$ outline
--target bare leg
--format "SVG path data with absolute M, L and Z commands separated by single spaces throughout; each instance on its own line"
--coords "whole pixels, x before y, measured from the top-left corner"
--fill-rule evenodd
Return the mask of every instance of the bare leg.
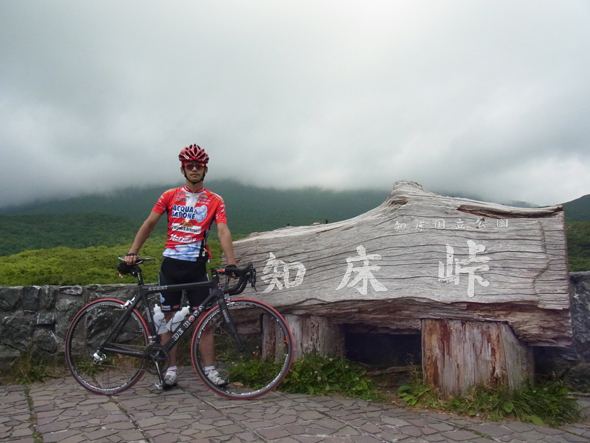
M 204 367 L 209 366 L 214 366 L 214 335 L 209 324 L 203 331 L 200 338 L 200 352 Z

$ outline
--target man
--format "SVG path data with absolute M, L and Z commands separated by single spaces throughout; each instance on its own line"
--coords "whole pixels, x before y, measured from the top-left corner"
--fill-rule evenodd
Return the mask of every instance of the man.
M 185 178 L 184 186 L 164 192 L 139 230 L 125 260 L 128 265 L 134 264 L 138 253 L 163 214 L 167 212 L 168 224 L 168 235 L 159 277 L 159 285 L 167 285 L 207 281 L 206 266 L 210 256 L 206 242 L 212 223 L 216 223 L 220 243 L 229 265 L 235 265 L 233 245 L 227 222 L 224 203 L 221 197 L 204 188 L 203 182 L 208 170 L 209 155 L 199 146 L 194 144 L 180 150 L 179 158 L 181 165 L 180 171 Z M 167 323 L 181 307 L 182 291 L 160 294 L 162 308 Z M 177 382 L 177 345 L 170 351 L 170 364 L 165 375 L 163 388 L 173 387 Z M 194 311 L 209 293 L 208 287 L 202 289 L 187 291 L 190 305 Z M 228 383 L 216 372 L 212 357 L 205 368 L 206 376 L 216 384 L 222 386 Z M 202 343 L 211 343 L 209 355 L 213 356 L 213 343 L 211 330 L 211 337 L 201 339 Z M 169 331 L 162 334 L 163 343 L 167 341 L 172 335 Z

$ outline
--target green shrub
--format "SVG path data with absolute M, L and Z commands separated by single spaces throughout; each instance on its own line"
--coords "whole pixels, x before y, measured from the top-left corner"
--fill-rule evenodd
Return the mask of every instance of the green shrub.
M 544 381 L 536 385 L 528 382 L 522 387 L 511 392 L 507 387 L 496 387 L 478 386 L 471 389 L 465 394 L 446 400 L 439 399 L 433 389 L 422 384 L 421 380 L 415 378 L 411 383 L 401 386 L 398 390 L 398 395 L 408 404 L 412 406 L 431 408 L 472 416 L 476 416 L 495 421 L 507 418 L 517 419 L 541 425 L 558 426 L 579 421 L 581 417 L 581 410 L 576 398 L 569 394 L 568 389 L 561 380 L 552 380 Z
M 341 357 L 322 356 L 316 351 L 304 355 L 302 359 L 294 362 L 289 373 L 278 389 L 283 392 L 300 393 L 315 395 L 331 395 L 336 394 L 376 401 L 386 401 L 388 397 L 377 389 L 371 379 L 366 376 L 366 371 L 359 366 Z
M 280 363 L 275 361 L 271 361 L 268 359 L 261 359 L 259 360 L 251 360 L 247 362 L 237 364 L 237 365 L 229 369 L 229 376 L 230 380 L 240 382 L 258 389 L 267 385 L 277 374 L 280 368 Z
M 304 355 L 302 359 L 294 362 L 289 372 L 277 389 L 282 392 L 299 393 L 313 395 L 332 395 L 336 394 L 376 401 L 385 401 L 389 398 L 377 389 L 370 378 L 365 376 L 365 371 L 357 365 L 341 357 L 322 356 L 316 351 Z M 230 370 L 230 379 L 240 381 L 256 387 L 261 387 L 268 383 L 277 372 L 279 363 L 262 360 L 239 364 Z

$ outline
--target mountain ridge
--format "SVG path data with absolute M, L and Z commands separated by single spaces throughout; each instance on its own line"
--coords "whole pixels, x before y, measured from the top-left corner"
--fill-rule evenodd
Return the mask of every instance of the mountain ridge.
M 97 194 L 6 208 L 0 208 L 0 256 L 12 255 L 27 250 L 50 249 L 54 247 L 86 248 L 96 246 L 108 247 L 131 244 L 136 233 L 162 192 L 175 186 L 160 185 L 146 188 L 127 188 L 106 194 Z M 256 232 L 269 231 L 289 225 L 294 226 L 310 225 L 315 222 L 334 222 L 349 219 L 375 208 L 387 199 L 389 192 L 376 190 L 334 191 L 318 188 L 308 188 L 284 190 L 255 187 L 228 180 L 207 182 L 207 188 L 223 196 L 227 206 L 229 225 L 235 239 Z M 590 194 L 564 204 L 570 261 L 587 256 L 590 234 Z M 165 235 L 166 222 L 159 222 L 154 235 Z M 575 268 L 587 269 L 585 262 Z M 520 202 L 520 206 L 535 206 Z M 474 199 L 471 195 L 460 197 Z
M 369 190 L 349 191 L 332 191 L 319 188 L 310 188 L 282 190 L 245 185 L 231 180 L 209 181 L 207 188 L 223 197 L 226 203 L 229 221 L 234 231 L 245 234 L 256 231 L 274 229 L 288 225 L 302 225 L 325 220 L 336 221 L 354 217 L 379 205 L 387 198 L 389 192 Z M 80 213 L 101 213 L 117 215 L 143 221 L 147 216 L 162 193 L 175 186 L 162 185 L 143 188 L 125 188 L 106 194 L 95 194 L 23 205 L 0 208 L 0 216 L 26 216 L 48 214 L 62 215 Z
M 232 180 L 212 180 L 207 182 L 207 188 L 223 197 L 229 211 L 234 212 L 231 219 L 243 216 L 236 208 L 244 209 L 253 196 L 265 200 L 256 203 L 267 206 L 283 207 L 282 212 L 297 219 L 296 214 L 301 207 L 306 208 L 314 207 L 314 213 L 318 219 L 313 221 L 322 221 L 329 216 L 336 217 L 334 221 L 358 215 L 379 205 L 386 199 L 390 191 L 365 189 L 361 190 L 338 191 L 315 187 L 295 188 L 289 189 L 267 188 L 248 185 Z M 0 215 L 70 214 L 75 213 L 103 213 L 119 215 L 144 220 L 161 194 L 168 189 L 179 186 L 179 184 L 145 186 L 120 188 L 107 193 L 97 193 L 63 199 L 55 199 L 47 201 L 38 201 L 28 204 L 0 207 Z M 573 221 L 590 221 L 590 194 L 562 204 L 566 213 L 566 219 Z M 538 207 L 538 205 L 521 201 L 496 202 L 504 205 L 522 207 Z M 441 195 L 484 201 L 480 197 L 459 193 Z M 314 206 L 326 206 L 326 216 L 322 219 L 322 213 Z M 358 209 L 344 209 L 355 207 L 358 203 Z M 287 219 L 281 220 L 290 223 Z

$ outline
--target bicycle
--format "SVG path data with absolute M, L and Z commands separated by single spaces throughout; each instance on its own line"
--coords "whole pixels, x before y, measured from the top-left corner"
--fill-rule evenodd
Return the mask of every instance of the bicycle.
M 229 266 L 225 268 L 211 270 L 212 279 L 205 282 L 163 286 L 144 284 L 139 264 L 152 259 L 139 257 L 133 267 L 120 262 L 118 269 L 121 274 L 129 273 L 138 279 L 138 292 L 127 303 L 117 299 L 101 299 L 90 302 L 73 317 L 65 336 L 65 353 L 66 363 L 75 379 L 86 389 L 97 394 L 112 395 L 121 393 L 139 381 L 146 371 L 157 374 L 161 388 L 170 350 L 191 328 L 199 319 L 191 341 L 191 362 L 198 376 L 207 387 L 220 396 L 232 399 L 254 399 L 274 390 L 288 373 L 293 358 L 292 335 L 284 319 L 274 308 L 257 300 L 229 297 L 243 292 L 249 282 L 255 290 L 256 272 L 251 263 L 243 267 Z M 155 324 L 153 310 L 147 295 L 176 290 L 192 289 L 198 287 L 209 287 L 210 294 L 197 309 L 180 323 L 166 343 L 162 343 Z M 201 351 L 201 336 L 207 328 L 213 332 L 216 369 L 229 384 L 222 387 L 212 383 L 205 374 Z M 220 283 L 220 276 L 225 276 L 225 284 Z M 230 282 L 238 278 L 237 283 L 230 287 Z

